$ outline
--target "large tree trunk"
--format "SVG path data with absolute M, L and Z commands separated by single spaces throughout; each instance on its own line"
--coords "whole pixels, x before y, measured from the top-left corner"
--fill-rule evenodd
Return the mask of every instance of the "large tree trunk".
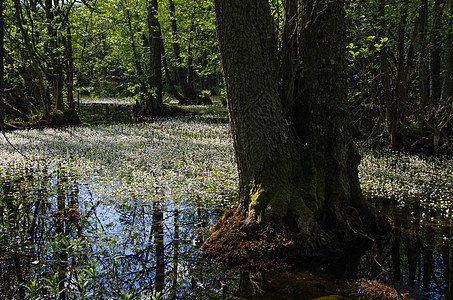
M 235 252 L 242 235 L 232 227 L 248 230 L 258 228 L 271 228 L 286 237 L 288 242 L 272 238 L 290 253 L 303 256 L 320 254 L 324 251 L 336 250 L 335 243 L 356 238 L 354 230 L 365 231 L 367 226 L 376 220 L 375 210 L 365 202 L 362 196 L 357 174 L 357 168 L 360 158 L 352 143 L 349 127 L 349 115 L 346 109 L 346 101 L 345 50 L 346 40 L 343 1 L 322 3 L 312 0 L 303 1 L 303 30 L 300 39 L 298 60 L 304 62 L 298 69 L 296 85 L 303 88 L 295 90 L 290 109 L 291 114 L 285 119 L 284 109 L 278 92 L 279 74 L 277 43 L 268 1 L 216 0 L 215 5 L 218 36 L 239 175 L 239 201 L 236 215 L 226 214 L 217 227 L 217 231 L 208 239 L 202 249 L 209 255 L 226 260 L 229 250 Z M 222 247 L 219 252 L 215 245 Z M 228 248 L 232 243 L 236 246 Z

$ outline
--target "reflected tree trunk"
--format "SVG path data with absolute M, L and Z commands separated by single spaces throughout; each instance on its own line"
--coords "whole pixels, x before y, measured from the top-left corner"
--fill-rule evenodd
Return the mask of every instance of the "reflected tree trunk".
M 61 292 L 60 297 L 61 300 L 66 300 L 66 294 L 65 290 L 66 284 L 66 275 L 68 267 L 68 255 L 66 247 L 66 240 L 68 236 L 68 232 L 66 232 L 66 208 L 66 191 L 67 177 L 63 173 L 64 171 L 58 172 L 57 200 L 57 204 L 58 216 L 57 220 L 55 233 L 58 240 L 58 249 L 56 249 L 57 270 L 58 274 L 58 279 L 59 291 Z
M 442 232 L 443 241 L 442 248 L 443 267 L 444 271 L 445 283 L 445 287 L 444 294 L 448 296 L 445 298 L 449 300 L 453 299 L 453 250 L 451 242 L 453 236 L 453 232 L 452 228 L 453 224 L 453 220 L 451 218 L 449 224 L 443 227 Z
M 431 292 L 431 282 L 433 274 L 433 247 L 435 244 L 434 237 L 437 235 L 433 227 L 429 225 L 425 225 L 425 236 L 426 236 L 423 247 L 422 251 L 423 255 L 423 278 L 422 287 L 425 294 Z
M 175 203 L 174 222 L 173 227 L 174 225 L 174 238 L 173 242 L 174 246 L 173 253 L 173 268 L 172 273 L 173 271 L 172 293 L 173 298 L 176 299 L 177 297 L 176 290 L 178 282 L 178 270 L 179 258 L 180 244 L 179 240 L 180 236 L 179 221 L 179 205 Z
M 394 234 L 393 242 L 391 250 L 392 264 L 393 274 L 393 278 L 395 282 L 401 282 L 401 255 L 400 251 L 401 243 L 401 236 L 399 231 L 395 231 Z
M 162 292 L 165 286 L 165 267 L 164 252 L 163 219 L 163 215 L 162 204 L 156 200 L 153 204 L 153 217 L 152 228 L 156 258 L 155 285 L 155 291 Z

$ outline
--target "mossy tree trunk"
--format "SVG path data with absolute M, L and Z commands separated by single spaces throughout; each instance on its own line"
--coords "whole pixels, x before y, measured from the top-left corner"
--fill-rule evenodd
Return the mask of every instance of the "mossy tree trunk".
M 239 174 L 239 202 L 237 211 L 243 220 L 243 227 L 248 229 L 269 226 L 283 232 L 297 246 L 293 249 L 300 255 L 311 255 L 334 249 L 337 241 L 344 241 L 354 238 L 354 230 L 367 231 L 367 224 L 376 218 L 375 210 L 363 200 L 357 173 L 360 157 L 354 148 L 349 130 L 349 115 L 345 105 L 347 96 L 345 48 L 346 40 L 343 1 L 320 2 L 312 0 L 302 1 L 298 20 L 305 20 L 298 24 L 298 43 L 292 42 L 285 45 L 293 45 L 292 54 L 284 56 L 292 62 L 279 62 L 274 25 L 268 1 L 215 0 L 217 28 L 227 97 Z M 294 88 L 294 91 L 279 93 L 280 74 L 279 65 L 293 65 L 295 57 L 299 63 L 294 70 L 286 70 L 295 78 L 285 78 L 284 83 L 292 82 L 284 88 Z M 203 248 L 208 253 L 225 234 L 225 228 L 221 228 L 208 239 Z M 293 94 L 291 101 L 286 98 Z

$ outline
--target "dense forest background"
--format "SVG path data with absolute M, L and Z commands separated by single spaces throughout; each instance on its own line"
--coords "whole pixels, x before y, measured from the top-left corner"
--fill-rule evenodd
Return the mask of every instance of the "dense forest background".
M 133 97 L 142 114 L 162 114 L 163 102 L 174 96 L 182 104 L 200 104 L 203 96 L 216 95 L 224 98 L 222 77 L 216 37 L 213 5 L 211 1 L 150 0 L 146 1 L 114 0 L 68 0 L 2 0 L 1 61 L 1 73 L 2 111 L 6 111 L 6 121 L 35 122 L 40 120 L 53 124 L 79 123 L 76 106 L 78 98 L 87 96 L 106 97 Z M 353 118 L 354 135 L 373 138 L 393 147 L 429 152 L 448 152 L 452 148 L 451 131 L 453 84 L 453 1 L 449 0 L 375 0 L 371 1 L 351 0 L 345 2 L 348 21 L 348 41 L 347 46 L 349 65 L 349 102 Z M 286 41 L 282 24 L 290 1 L 271 0 L 271 4 L 280 44 Z

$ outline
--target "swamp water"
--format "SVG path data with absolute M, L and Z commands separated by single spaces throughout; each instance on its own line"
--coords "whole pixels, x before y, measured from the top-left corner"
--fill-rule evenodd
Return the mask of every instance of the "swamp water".
M 237 174 L 228 124 L 216 123 L 193 117 L 158 119 L 152 123 L 88 126 L 61 129 L 25 130 L 8 133 L 9 139 L 28 159 L 12 149 L 3 138 L 0 145 L 0 299 L 284 299 L 312 299 L 330 295 L 326 299 L 370 299 L 406 298 L 421 299 L 451 299 L 453 255 L 452 238 L 453 160 L 448 157 L 432 159 L 400 154 L 366 151 L 360 172 L 363 189 L 388 216 L 397 229 L 365 253 L 351 253 L 332 264 L 324 263 L 321 267 L 289 272 L 245 272 L 225 269 L 197 257 L 198 248 L 209 233 L 209 228 L 225 209 L 235 205 Z M 393 289 L 373 279 L 390 282 Z

